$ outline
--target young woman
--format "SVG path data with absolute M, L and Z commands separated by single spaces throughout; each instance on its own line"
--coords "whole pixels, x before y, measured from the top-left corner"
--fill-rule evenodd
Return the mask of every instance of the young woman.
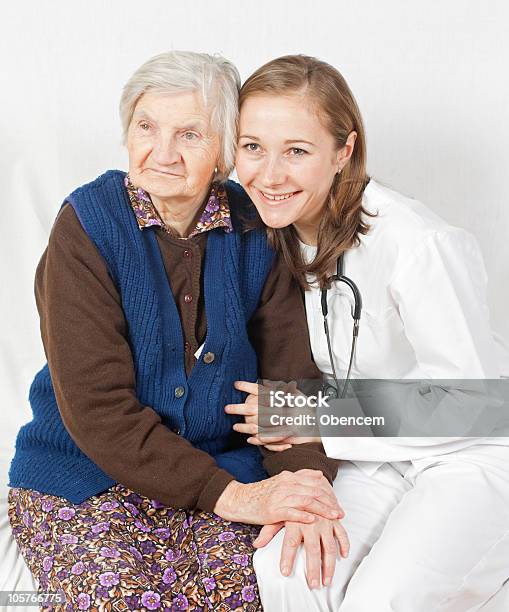
M 427 379 L 491 379 L 500 377 L 500 367 L 490 328 L 485 294 L 486 275 L 476 240 L 465 231 L 450 226 L 424 206 L 369 179 L 365 167 L 366 146 L 361 116 L 352 94 L 339 72 L 324 62 L 305 56 L 286 56 L 263 65 L 243 85 L 240 98 L 240 127 L 236 165 L 238 176 L 265 224 L 271 241 L 303 289 L 314 361 L 324 374 L 341 378 L 349 368 L 354 294 L 344 283 L 330 282 L 341 256 L 344 274 L 355 282 L 362 298 L 362 316 L 350 376 L 354 379 Z M 288 522 L 264 527 L 258 539 L 255 567 L 265 610 L 328 609 L 346 612 L 373 610 L 411 612 L 477 610 L 509 577 L 509 443 L 507 438 L 333 438 L 322 439 L 328 456 L 344 460 L 333 488 L 347 516 L 341 521 L 350 538 L 350 556 L 338 560 L 330 519 L 321 519 L 312 525 Z M 246 415 L 246 422 L 235 429 L 251 434 L 250 443 L 261 444 L 256 435 L 256 386 L 240 382 L 237 387 L 253 394 L 244 405 L 227 406 L 228 412 Z M 331 355 L 324 332 L 321 289 L 331 285 L 327 298 Z M 458 409 L 455 393 L 449 393 L 441 409 Z

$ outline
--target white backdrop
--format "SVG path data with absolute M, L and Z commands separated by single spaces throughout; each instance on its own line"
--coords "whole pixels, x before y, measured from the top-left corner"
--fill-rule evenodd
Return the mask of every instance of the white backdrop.
M 121 145 L 117 109 L 121 88 L 134 69 L 153 55 L 173 48 L 221 53 L 236 63 L 243 78 L 267 60 L 286 53 L 307 53 L 324 59 L 341 69 L 358 100 L 367 127 L 370 174 L 396 189 L 422 200 L 448 221 L 471 230 L 480 242 L 490 279 L 489 294 L 493 329 L 509 339 L 509 320 L 504 316 L 509 302 L 509 224 L 508 189 L 504 174 L 509 165 L 509 82 L 507 78 L 509 5 L 503 0 L 414 0 L 344 0 L 304 2 L 289 0 L 228 1 L 100 0 L 57 2 L 13 0 L 0 9 L 2 32 L 0 39 L 0 191 L 2 198 L 0 271 L 3 284 L 0 300 L 2 338 L 0 346 L 0 487 L 5 486 L 16 432 L 30 417 L 27 395 L 30 382 L 44 360 L 33 293 L 34 270 L 45 247 L 51 224 L 64 197 L 74 188 L 110 168 L 126 168 L 126 156 Z M 2 492 L 0 510 L 0 588 L 13 588 L 13 579 L 23 575 L 23 564 L 10 537 Z M 509 607 L 509 593 L 499 593 L 490 610 L 498 612 Z M 16 583 L 19 587 L 32 588 L 30 581 Z
M 2 392 L 0 474 L 4 481 L 16 431 L 30 416 L 26 393 L 34 374 L 44 361 L 33 294 L 33 275 L 61 200 L 76 186 L 90 180 L 109 167 L 126 168 L 126 156 L 121 145 L 117 109 L 121 88 L 134 69 L 154 54 L 173 48 L 222 53 L 237 64 L 243 78 L 266 60 L 287 53 L 308 53 L 329 61 L 343 72 L 358 100 L 367 128 L 370 172 L 380 180 L 405 193 L 421 199 L 451 223 L 465 227 L 477 236 L 483 251 L 490 280 L 489 293 L 493 328 L 509 339 L 509 320 L 504 316 L 508 305 L 509 251 L 509 189 L 504 175 L 509 165 L 509 81 L 507 77 L 509 8 L 503 0 L 429 0 L 414 3 L 407 0 L 314 1 L 275 0 L 254 2 L 145 0 L 46 2 L 18 0 L 2 7 L 2 35 L 0 41 L 0 84 L 2 95 L 0 118 L 0 181 L 3 206 L 0 267 L 3 283 L 1 298 L 2 331 L 0 377 Z

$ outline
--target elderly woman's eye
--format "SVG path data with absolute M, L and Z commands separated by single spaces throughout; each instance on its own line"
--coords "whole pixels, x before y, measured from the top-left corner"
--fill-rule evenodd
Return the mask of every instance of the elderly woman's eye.
M 185 132 L 184 134 L 184 138 L 189 141 L 190 141 L 194 140 L 198 138 L 198 136 L 196 133 L 192 132 Z
M 141 121 L 138 123 L 138 127 L 144 132 L 148 132 L 150 129 L 150 123 L 147 121 Z
M 247 151 L 254 152 L 258 152 L 259 150 L 259 145 L 256 143 L 247 143 L 244 147 Z

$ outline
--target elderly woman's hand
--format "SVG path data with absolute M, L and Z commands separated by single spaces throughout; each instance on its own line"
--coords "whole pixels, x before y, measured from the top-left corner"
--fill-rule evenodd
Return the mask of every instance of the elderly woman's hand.
M 234 481 L 229 483 L 217 501 L 214 512 L 224 519 L 239 522 L 264 525 L 286 521 L 313 523 L 317 516 L 332 519 L 340 518 L 345 515 L 338 503 L 331 486 L 320 470 L 303 469 L 294 473 L 287 471 L 256 483 L 244 484 Z
M 247 440 L 252 445 L 263 446 L 269 450 L 278 452 L 286 450 L 295 444 L 301 444 L 311 442 L 320 442 L 322 438 L 315 436 L 296 435 L 293 431 L 275 425 L 271 434 L 264 422 L 263 433 L 259 433 L 259 409 L 260 387 L 265 387 L 267 396 L 272 389 L 270 386 L 244 381 L 236 381 L 234 387 L 249 394 L 243 404 L 230 404 L 224 407 L 226 413 L 244 416 L 245 423 L 236 423 L 233 427 L 236 431 L 251 435 Z M 289 383 L 285 388 L 285 392 L 296 395 L 301 393 L 297 390 L 295 383 Z
M 347 534 L 339 520 L 332 520 L 318 517 L 312 525 L 289 521 L 282 523 L 264 526 L 254 542 L 255 548 L 261 548 L 268 544 L 273 537 L 283 527 L 285 531 L 281 552 L 280 563 L 281 573 L 285 576 L 291 575 L 299 546 L 303 543 L 306 554 L 306 575 L 309 588 L 320 588 L 320 573 L 324 587 L 330 585 L 334 574 L 338 550 L 343 559 L 348 556 L 350 544 Z

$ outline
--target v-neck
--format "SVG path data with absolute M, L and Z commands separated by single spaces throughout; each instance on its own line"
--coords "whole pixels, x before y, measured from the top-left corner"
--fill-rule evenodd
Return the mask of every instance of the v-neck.
M 200 355 L 188 378 L 185 370 L 184 349 L 184 336 L 182 323 L 166 271 L 161 253 L 154 230 L 144 231 L 144 239 L 152 273 L 156 282 L 157 299 L 160 307 L 162 324 L 163 350 L 166 359 L 176 359 L 178 366 L 178 384 L 188 387 L 199 374 L 202 367 L 209 367 Z M 207 318 L 207 330 L 201 355 L 211 352 L 217 354 L 221 352 L 224 339 L 219 335 L 219 330 L 224 328 L 225 312 L 224 291 L 217 291 L 217 287 L 225 287 L 224 268 L 224 240 L 228 239 L 229 235 L 219 231 L 211 230 L 209 235 L 205 252 L 203 268 L 205 313 Z M 174 325 L 173 321 L 178 321 L 178 325 Z

